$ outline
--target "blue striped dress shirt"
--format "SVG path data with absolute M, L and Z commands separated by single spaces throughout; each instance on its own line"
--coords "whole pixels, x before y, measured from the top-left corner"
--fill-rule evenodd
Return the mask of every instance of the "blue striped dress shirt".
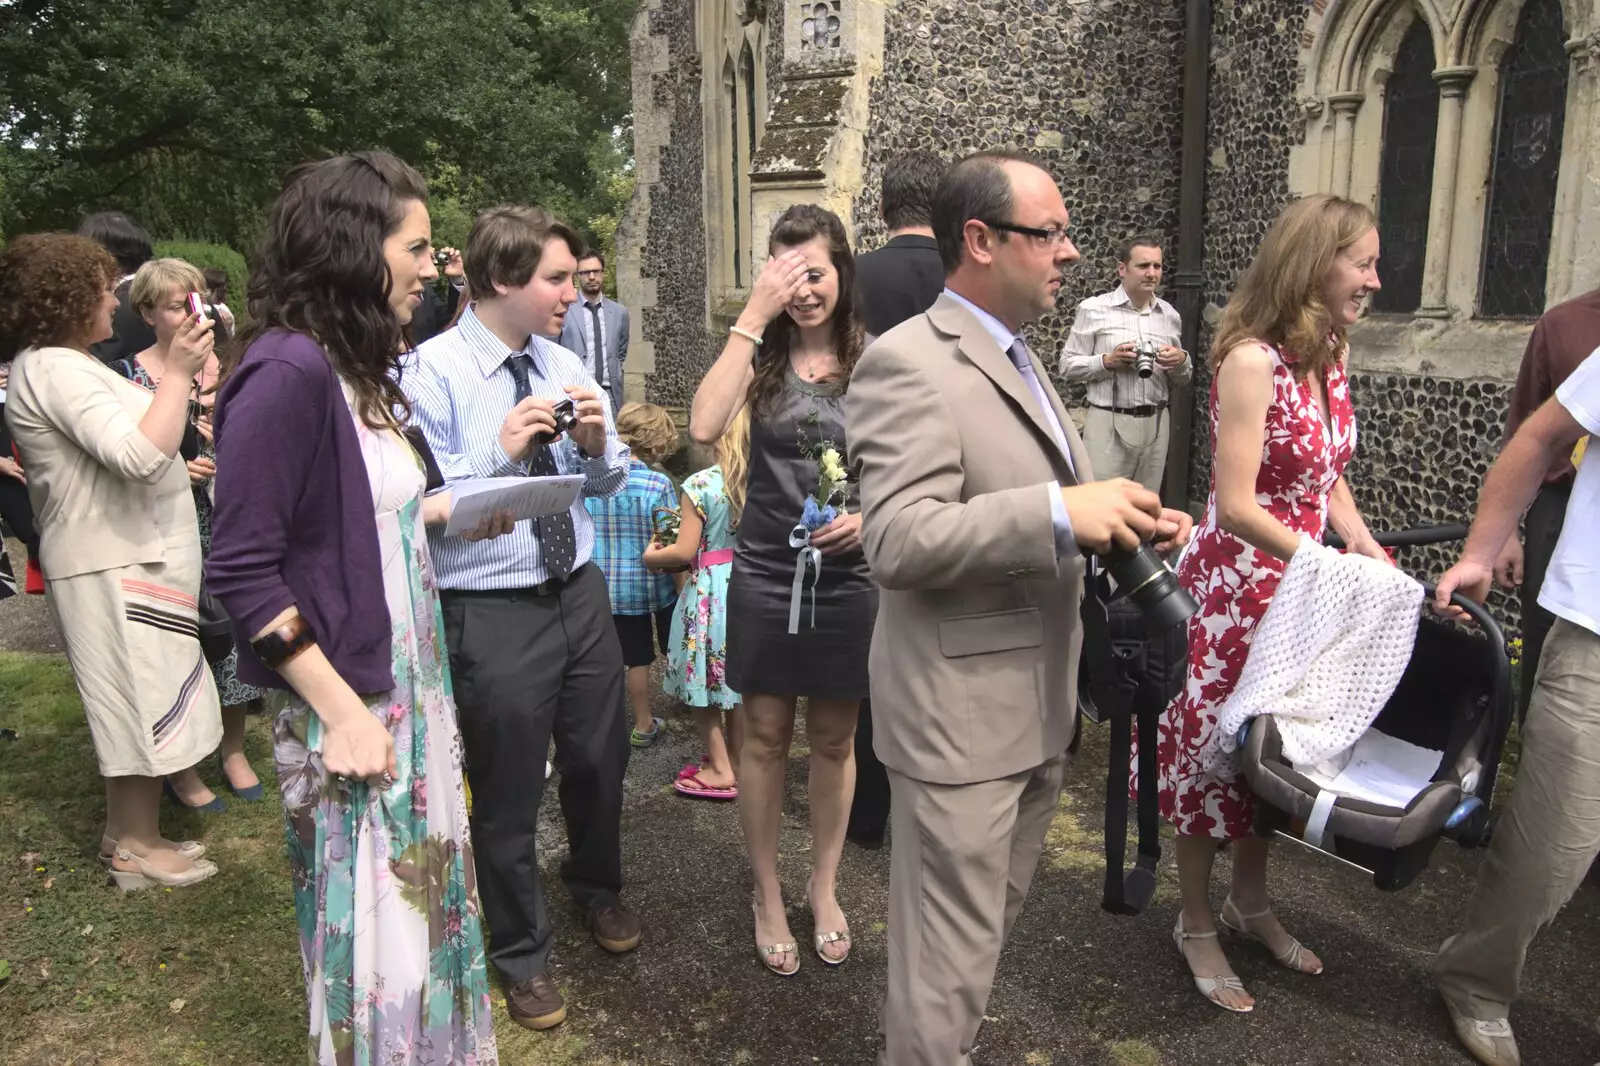
M 426 437 L 446 482 L 469 478 L 526 475 L 528 463 L 509 459 L 498 440 L 506 414 L 515 406 L 515 382 L 505 360 L 513 353 L 468 308 L 456 326 L 423 343 L 406 361 L 399 380 L 413 408 L 413 421 Z M 534 521 L 522 521 L 506 536 L 474 543 L 444 535 L 440 526 L 429 530 L 430 551 L 440 589 L 489 590 L 528 588 L 547 579 Z M 559 473 L 585 475 L 584 497 L 608 497 L 622 490 L 628 479 L 631 455 L 616 435 L 609 404 L 603 403 L 607 444 L 603 455 L 589 458 L 565 435 L 551 449 Z M 582 387 L 604 397 L 577 355 L 548 340 L 533 335 L 521 351 L 529 357 L 531 395 L 554 400 L 565 398 L 564 386 Z M 576 545 L 575 569 L 591 560 L 594 544 L 594 524 L 581 498 L 571 508 Z

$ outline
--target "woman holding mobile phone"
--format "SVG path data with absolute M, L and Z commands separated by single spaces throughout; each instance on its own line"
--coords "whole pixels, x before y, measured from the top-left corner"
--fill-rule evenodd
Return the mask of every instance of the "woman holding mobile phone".
M 40 556 L 49 605 L 65 644 L 106 786 L 106 825 L 100 849 L 116 883 L 125 890 L 154 884 L 172 888 L 198 883 L 218 871 L 197 843 L 166 840 L 159 833 L 160 781 L 214 751 L 221 736 L 217 696 L 195 629 L 202 561 L 193 498 L 178 452 L 186 423 L 188 382 L 210 355 L 210 333 L 194 320 L 182 324 L 170 349 L 172 372 L 153 393 L 131 383 L 90 354 L 91 347 L 111 336 L 119 272 L 110 254 L 88 239 L 61 234 L 16 237 L 0 254 L 0 330 L 22 345 L 8 382 L 5 418 L 22 456 L 40 535 Z
M 214 348 L 215 324 L 202 317 L 205 304 L 194 297 L 206 286 L 202 271 L 182 259 L 153 259 L 140 267 L 130 283 L 130 305 L 154 331 L 156 343 L 131 358 L 131 380 L 154 391 L 179 361 L 172 351 L 185 322 L 201 321 L 210 347 Z M 259 707 L 262 691 L 237 679 L 238 648 L 211 667 L 222 705 L 223 736 L 218 768 L 230 791 L 245 801 L 259 801 L 263 795 L 262 786 L 243 749 L 248 712 Z M 210 553 L 212 534 L 212 481 L 216 470 L 210 420 L 219 363 L 213 351 L 190 378 L 189 422 L 194 431 L 186 433 L 183 451 L 194 497 L 203 556 Z M 224 806 L 193 767 L 169 777 L 166 790 L 176 802 L 198 810 L 220 812 Z

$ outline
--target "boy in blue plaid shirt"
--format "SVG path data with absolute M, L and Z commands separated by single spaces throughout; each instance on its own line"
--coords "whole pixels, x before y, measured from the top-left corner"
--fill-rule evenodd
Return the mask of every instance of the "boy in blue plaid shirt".
M 593 560 L 604 575 L 609 591 L 613 617 L 627 669 L 626 686 L 634 721 L 630 742 L 636 747 L 649 747 L 660 735 L 662 722 L 650 714 L 649 671 L 658 649 L 665 654 L 676 596 L 671 577 L 646 570 L 641 558 L 655 536 L 654 518 L 658 508 L 677 513 L 677 492 L 669 476 L 651 467 L 672 454 L 680 444 L 677 430 L 668 412 L 654 404 L 630 403 L 623 406 L 616 416 L 616 432 L 633 454 L 626 488 L 614 496 L 584 500 L 596 526 Z

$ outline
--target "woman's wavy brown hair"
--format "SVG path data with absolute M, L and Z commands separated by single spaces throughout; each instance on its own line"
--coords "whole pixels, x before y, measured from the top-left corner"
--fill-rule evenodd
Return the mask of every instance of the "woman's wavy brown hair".
M 0 358 L 8 359 L 25 348 L 80 343 L 104 300 L 107 288 L 121 276 L 115 257 L 91 239 L 63 233 L 43 233 L 20 236 L 8 243 L 0 253 Z
M 1293 201 L 1275 219 L 1228 301 L 1210 351 L 1209 364 L 1214 372 L 1232 348 L 1254 340 L 1278 346 L 1293 362 L 1296 376 L 1323 375 L 1345 349 L 1347 341 L 1344 327 L 1335 327 L 1323 297 L 1323 285 L 1339 253 L 1359 240 L 1376 225 L 1372 212 L 1364 205 L 1328 194 L 1316 194 Z
M 418 172 L 388 152 L 374 151 L 339 156 L 295 168 L 271 209 L 248 287 L 248 305 L 252 323 L 229 345 L 220 360 L 222 381 L 237 367 L 252 341 L 275 328 L 306 334 L 323 346 L 340 377 L 351 386 L 362 422 L 375 429 L 407 419 L 409 406 L 397 383 L 399 354 L 411 345 L 389 302 L 393 281 L 384 254 L 384 242 L 400 226 L 410 201 L 427 202 L 427 186 Z
M 831 322 L 839 371 L 825 380 L 840 382 L 845 388 L 864 347 L 864 334 L 856 304 L 856 267 L 844 225 L 835 214 L 812 204 L 793 205 L 776 221 L 769 242 L 769 255 L 776 255 L 780 249 L 793 248 L 821 236 L 827 243 L 832 263 L 838 275 L 839 293 Z M 798 328 L 787 312 L 778 315 L 765 329 L 758 355 L 759 360 L 747 399 L 757 417 L 767 415 L 784 385 L 791 350 L 798 336 Z

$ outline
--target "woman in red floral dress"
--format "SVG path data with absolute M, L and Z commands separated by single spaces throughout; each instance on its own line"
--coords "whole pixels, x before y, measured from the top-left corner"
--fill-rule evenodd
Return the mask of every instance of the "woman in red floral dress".
M 1177 859 L 1183 903 L 1173 935 L 1203 995 L 1226 1010 L 1248 1012 L 1254 1002 L 1233 973 L 1218 942 L 1209 895 L 1212 864 L 1220 843 L 1232 841 L 1233 879 L 1221 916 L 1223 926 L 1264 943 L 1283 966 L 1309 975 L 1321 972 L 1321 962 L 1285 931 L 1272 914 L 1266 884 L 1267 840 L 1253 836 L 1253 798 L 1244 779 L 1227 780 L 1201 771 L 1201 753 L 1216 742 L 1217 719 L 1242 670 L 1254 632 L 1302 535 L 1320 541 L 1329 523 L 1355 552 L 1384 558 L 1360 517 L 1342 472 L 1355 450 L 1356 432 L 1345 367 L 1345 329 L 1359 317 L 1367 294 L 1377 290 L 1378 235 L 1367 207 L 1322 194 L 1297 201 L 1280 213 L 1229 301 L 1212 350 L 1213 481 L 1206 512 L 1178 566 L 1179 577 L 1201 607 L 1190 622 L 1186 688 L 1164 713 L 1159 732 L 1160 807 L 1177 831 Z

